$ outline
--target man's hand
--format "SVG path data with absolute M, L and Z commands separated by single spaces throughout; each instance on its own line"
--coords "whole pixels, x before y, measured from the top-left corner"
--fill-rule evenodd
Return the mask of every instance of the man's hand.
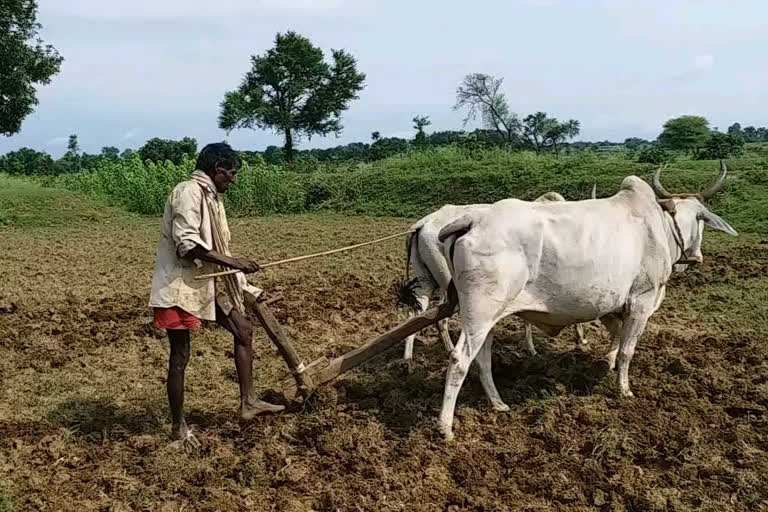
M 259 271 L 260 267 L 258 263 L 253 260 L 246 258 L 235 258 L 232 267 L 241 271 L 246 274 L 254 273 Z
M 239 258 L 224 255 L 212 250 L 208 251 L 198 245 L 186 254 L 185 258 L 190 259 L 199 259 L 199 260 L 213 263 L 241 271 L 246 274 L 258 272 L 260 268 L 259 264 L 255 261 L 248 258 Z

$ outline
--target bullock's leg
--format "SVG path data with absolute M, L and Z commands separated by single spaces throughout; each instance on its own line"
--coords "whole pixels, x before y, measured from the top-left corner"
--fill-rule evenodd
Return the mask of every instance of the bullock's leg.
M 437 328 L 440 336 L 442 340 L 447 353 L 450 354 L 454 347 L 448 328 L 448 319 L 443 319 L 437 323 Z M 446 303 L 448 301 L 447 297 L 444 292 L 441 296 L 439 303 L 440 304 Z
M 618 372 L 619 390 L 622 396 L 626 397 L 630 397 L 634 396 L 629 386 L 628 371 L 629 365 L 633 357 L 638 339 L 642 335 L 647 324 L 647 320 L 653 312 L 656 299 L 655 295 L 647 294 L 635 300 L 634 303 L 629 305 L 623 319 L 623 324 L 621 334 L 621 342 L 618 360 Z M 651 296 L 650 300 L 646 299 Z
M 525 337 L 525 341 L 526 345 L 528 351 L 531 356 L 536 356 L 537 352 L 533 343 L 532 327 L 530 323 L 524 320 Z
M 448 321 L 449 320 L 445 319 L 438 322 L 438 328 L 447 353 L 449 353 L 453 350 L 454 346 L 448 329 Z
M 412 370 L 413 366 L 412 355 L 416 334 L 414 333 L 406 338 L 405 342 L 404 359 L 409 370 Z M 429 303 L 429 294 L 420 294 L 417 298 L 419 306 L 419 313 L 422 313 L 428 309 Z M 411 312 L 408 318 L 415 316 L 415 312 Z
M 452 426 L 457 397 L 471 363 L 475 358 L 482 347 L 488 334 L 493 326 L 493 322 L 488 322 L 470 332 L 462 328 L 462 333 L 454 349 L 451 353 L 446 379 L 443 403 L 439 423 L 439 429 L 447 441 L 453 439 Z
M 491 403 L 492 407 L 497 411 L 503 412 L 509 410 L 509 406 L 503 402 L 495 385 L 492 375 L 492 348 L 494 336 L 494 329 L 491 329 L 475 360 L 479 368 L 479 377 L 487 397 Z
M 606 358 L 608 362 L 609 370 L 612 371 L 616 369 L 616 361 L 618 353 L 620 347 L 622 326 L 622 321 L 618 316 L 612 315 L 608 315 L 599 319 L 609 332 L 611 337 L 611 348 L 606 355 Z

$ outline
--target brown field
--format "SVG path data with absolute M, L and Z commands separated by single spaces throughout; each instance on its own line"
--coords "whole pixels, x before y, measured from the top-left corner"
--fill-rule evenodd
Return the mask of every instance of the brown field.
M 206 328 L 195 334 L 187 382 L 186 409 L 204 445 L 199 454 L 187 455 L 178 444 L 170 443 L 164 382 L 167 348 L 164 333 L 152 327 L 147 303 L 159 219 L 133 216 L 60 192 L 4 180 L 0 192 L 0 208 L 6 223 L 0 230 L 0 510 L 15 510 L 222 510 L 374 510 L 455 511 L 508 510 L 715 511 L 768 509 L 768 359 L 768 239 L 750 234 L 733 239 L 706 232 L 704 265 L 673 281 L 662 309 L 653 317 L 630 370 L 637 399 L 620 399 L 600 357 L 608 348 L 603 330 L 588 328 L 589 347 L 576 348 L 570 330 L 553 341 L 538 335 L 539 357 L 524 356 L 519 322 L 507 318 L 497 337 L 493 367 L 500 393 L 513 410 L 502 414 L 489 410 L 478 381 L 470 375 L 460 395 L 453 443 L 444 443 L 436 433 L 446 356 L 433 328 L 422 333 L 416 346 L 416 370 L 409 375 L 400 361 L 401 349 L 393 350 L 321 389 L 308 403 L 290 402 L 287 413 L 243 424 L 236 419 L 237 389 L 230 340 L 224 331 Z M 359 251 L 267 270 L 252 281 L 287 298 L 274 307 L 305 361 L 339 354 L 396 324 L 404 315 L 394 311 L 390 285 L 403 273 L 403 242 L 399 240 Z M 233 220 L 235 251 L 266 261 L 322 250 L 403 230 L 409 220 L 331 216 L 304 216 Z M 271 399 L 286 370 L 259 330 L 255 338 L 257 387 Z

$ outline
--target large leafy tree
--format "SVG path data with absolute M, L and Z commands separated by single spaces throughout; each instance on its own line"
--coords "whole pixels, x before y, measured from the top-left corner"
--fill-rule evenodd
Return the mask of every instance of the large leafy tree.
M 10 136 L 20 131 L 22 122 L 33 110 L 38 103 L 35 86 L 48 84 L 52 76 L 58 73 L 63 59 L 53 46 L 44 44 L 38 33 L 41 26 L 37 21 L 37 4 L 35 0 L 1 0 L 0 5 L 0 134 Z
M 275 46 L 263 55 L 251 57 L 252 68 L 246 74 L 239 88 L 226 94 L 221 104 L 219 126 L 228 131 L 238 128 L 249 128 L 272 129 L 284 135 L 285 141 L 283 150 L 286 160 L 292 161 L 294 153 L 294 142 L 304 136 L 323 135 L 340 132 L 342 128 L 340 117 L 364 86 L 365 74 L 358 72 L 355 58 L 343 50 L 332 50 L 332 64 L 325 61 L 322 50 L 312 44 L 310 40 L 294 32 L 290 31 L 284 34 L 278 33 L 275 39 Z
M 662 133 L 658 137 L 659 142 L 664 146 L 672 149 L 683 150 L 687 152 L 692 152 L 694 156 L 698 155 L 699 150 L 708 140 L 711 134 L 708 121 L 705 117 L 685 115 L 668 120 L 664 125 Z

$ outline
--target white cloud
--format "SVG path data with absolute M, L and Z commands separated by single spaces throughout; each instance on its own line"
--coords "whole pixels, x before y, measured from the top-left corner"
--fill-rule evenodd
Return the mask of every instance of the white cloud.
M 132 128 L 125 132 L 124 136 L 123 134 L 123 139 L 129 140 L 134 138 L 141 132 L 141 128 Z
M 68 137 L 66 136 L 58 136 L 51 139 L 47 142 L 48 145 L 53 146 L 62 146 L 67 144 L 68 142 Z
M 264 7 L 272 9 L 294 9 L 317 10 L 321 10 L 338 9 L 344 6 L 345 3 L 350 3 L 343 0 L 261 0 L 258 4 Z
M 705 71 L 711 70 L 714 66 L 714 57 L 708 53 L 703 55 L 699 55 L 694 58 L 694 68 L 698 70 Z
M 206 0 L 138 0 L 131 2 L 106 2 L 102 0 L 73 0 L 69 2 L 52 2 L 41 7 L 45 13 L 60 16 L 91 18 L 120 18 L 124 19 L 135 18 L 224 18 L 236 15 L 259 14 L 269 11 L 286 10 L 295 11 L 299 10 L 314 13 L 325 11 L 343 11 L 345 15 L 349 13 L 358 13 L 366 10 L 374 5 L 377 0 L 220 0 L 213 2 Z

